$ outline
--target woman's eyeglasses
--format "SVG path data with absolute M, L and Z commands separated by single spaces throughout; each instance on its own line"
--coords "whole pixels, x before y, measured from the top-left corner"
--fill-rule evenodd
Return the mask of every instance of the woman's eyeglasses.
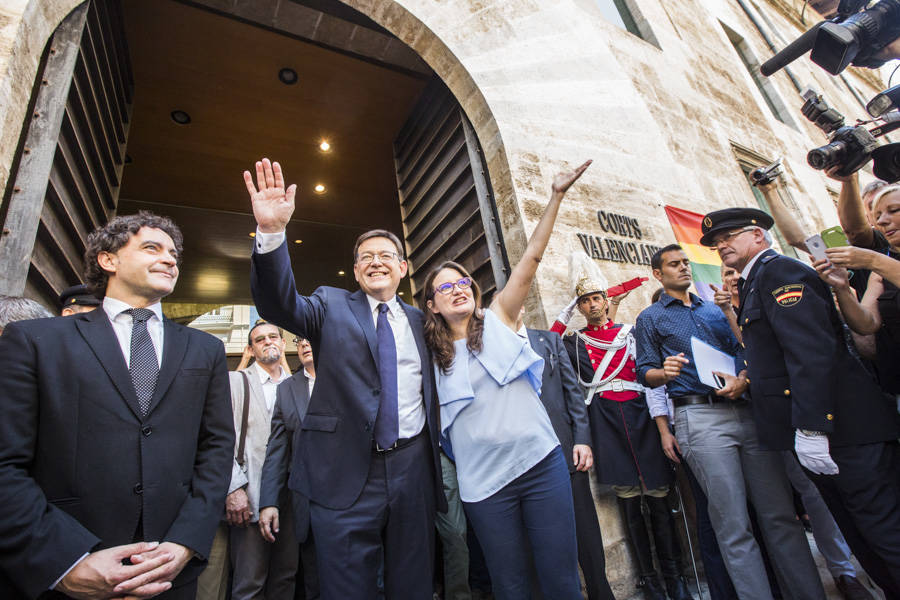
M 444 295 L 452 294 L 454 287 L 462 290 L 469 289 L 472 284 L 472 279 L 468 277 L 464 277 L 455 282 L 447 282 L 440 285 L 435 288 L 435 291 Z

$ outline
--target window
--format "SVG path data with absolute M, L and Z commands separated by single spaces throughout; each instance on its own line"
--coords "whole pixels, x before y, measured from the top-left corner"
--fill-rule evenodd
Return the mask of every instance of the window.
M 776 119 L 795 128 L 796 126 L 786 106 L 779 96 L 773 84 L 769 79 L 762 76 L 760 72 L 760 63 L 745 40 L 737 33 L 722 23 L 724 30 L 732 45 L 772 114 Z

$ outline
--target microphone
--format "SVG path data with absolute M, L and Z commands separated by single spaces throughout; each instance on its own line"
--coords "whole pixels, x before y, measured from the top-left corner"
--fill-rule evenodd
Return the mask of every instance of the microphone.
M 761 65 L 760 71 L 763 75 L 768 77 L 795 60 L 813 48 L 819 28 L 828 21 L 822 21 L 811 28 L 804 33 L 771 58 Z

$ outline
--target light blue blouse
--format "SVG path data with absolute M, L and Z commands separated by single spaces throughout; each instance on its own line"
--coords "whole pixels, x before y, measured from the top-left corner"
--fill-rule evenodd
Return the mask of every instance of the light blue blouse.
M 467 502 L 477 502 L 491 496 L 546 457 L 559 443 L 547 414 L 539 398 L 544 360 L 531 349 L 527 341 L 501 322 L 492 311 L 486 309 L 482 351 L 476 354 L 469 351 L 465 339 L 455 341 L 455 358 L 448 375 L 435 368 L 441 419 L 442 435 L 449 438 L 456 463 L 461 500 Z

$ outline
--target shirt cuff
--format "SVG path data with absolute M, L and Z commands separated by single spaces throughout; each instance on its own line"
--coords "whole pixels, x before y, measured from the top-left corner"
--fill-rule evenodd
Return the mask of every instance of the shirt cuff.
M 57 580 L 53 582 L 49 589 L 54 590 L 59 583 L 67 576 L 69 572 L 77 566 L 80 562 L 90 554 L 86 552 L 61 575 Z
M 255 251 L 259 254 L 263 254 L 271 252 L 278 248 L 286 240 L 286 232 L 268 233 L 261 232 L 259 228 L 257 228 L 255 238 Z

